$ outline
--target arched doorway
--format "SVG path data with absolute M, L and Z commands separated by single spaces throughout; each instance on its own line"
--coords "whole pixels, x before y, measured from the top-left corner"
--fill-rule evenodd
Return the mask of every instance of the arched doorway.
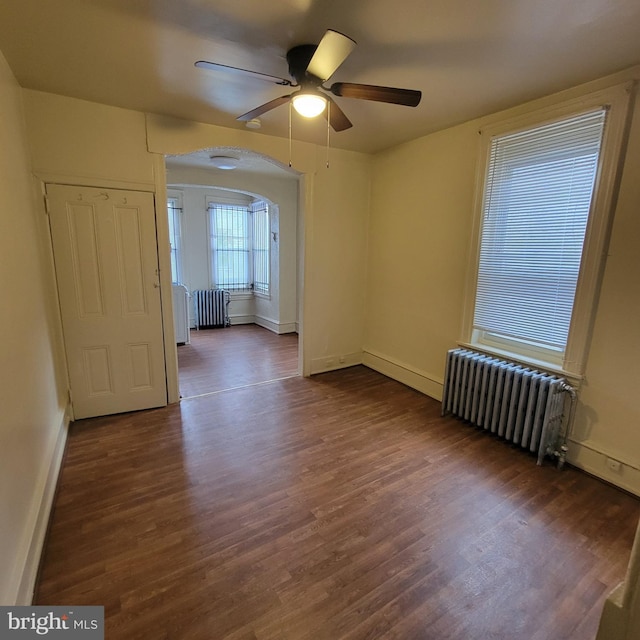
M 171 250 L 172 280 L 185 288 L 174 287 L 174 310 L 180 314 L 180 291 L 186 291 L 187 345 L 182 330 L 177 332 L 180 397 L 191 397 L 300 374 L 298 300 L 299 248 L 298 217 L 298 174 L 259 154 L 244 149 L 212 147 L 187 154 L 165 157 Z M 228 316 L 231 327 L 227 330 L 199 330 L 194 297 L 215 288 L 228 290 Z M 222 232 L 233 219 L 234 236 L 224 250 L 217 250 Z M 243 272 L 229 276 L 228 269 L 223 269 L 231 282 L 221 282 L 221 259 L 231 269 Z M 269 267 L 258 268 L 266 252 Z M 253 250 L 239 251 L 238 242 L 246 249 L 255 244 Z M 237 260 L 228 262 L 229 255 L 240 256 Z M 268 228 L 256 221 L 267 219 Z M 216 162 L 221 158 L 232 159 L 223 163 Z

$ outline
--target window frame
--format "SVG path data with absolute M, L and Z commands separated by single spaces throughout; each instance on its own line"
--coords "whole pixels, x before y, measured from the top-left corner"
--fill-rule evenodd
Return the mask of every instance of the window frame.
M 560 372 L 573 379 L 580 379 L 585 369 L 588 343 L 595 318 L 595 306 L 605 264 L 604 253 L 608 244 L 612 221 L 628 124 L 629 104 L 634 83 L 624 83 L 557 104 L 530 111 L 510 119 L 487 122 L 479 131 L 479 160 L 475 186 L 474 217 L 468 265 L 461 345 L 549 370 Z M 599 108 L 608 109 L 591 206 L 583 247 L 583 251 L 566 348 L 561 358 L 550 357 L 548 351 L 531 348 L 514 348 L 514 341 L 489 339 L 473 329 L 487 172 L 489 167 L 491 142 L 493 138 L 537 127 Z
M 240 289 L 229 289 L 230 296 L 235 299 L 245 298 L 260 297 L 269 299 L 271 295 L 271 255 L 270 232 L 267 237 L 268 267 L 268 287 L 266 291 L 255 289 L 254 238 L 254 230 L 253 207 L 258 202 L 264 202 L 267 213 L 267 225 L 269 232 L 271 225 L 271 203 L 263 198 L 254 198 L 242 201 L 212 196 L 206 196 L 206 208 L 208 239 L 208 262 L 210 287 L 215 289 L 220 287 L 216 281 L 214 259 L 215 252 L 214 243 L 213 209 L 217 206 L 246 209 L 248 220 L 247 228 L 248 254 L 248 271 L 250 278 L 250 288 Z
M 250 218 L 250 206 L 245 204 L 233 204 L 218 202 L 210 202 L 208 206 L 209 226 L 209 259 L 211 279 L 210 280 L 212 288 L 219 289 L 225 289 L 231 292 L 244 294 L 253 292 L 253 256 L 251 239 L 252 231 L 252 222 Z M 243 218 L 241 225 L 244 234 L 233 236 L 242 240 L 242 246 L 234 249 L 218 247 L 219 238 L 214 221 L 217 208 L 233 210 L 233 213 L 241 213 Z M 228 283 L 220 283 L 216 267 L 216 255 L 218 251 L 222 251 L 241 255 L 238 259 L 231 259 L 234 264 L 244 263 L 243 271 L 246 281 L 246 286 L 232 286 Z
M 172 272 L 171 276 L 172 284 L 184 284 L 185 278 L 185 274 L 183 256 L 183 228 L 184 218 L 183 213 L 182 192 L 168 192 L 166 198 L 167 213 L 169 233 L 170 253 L 170 265 L 172 262 L 172 255 L 175 250 L 176 280 L 174 281 Z M 178 224 L 178 233 L 177 242 L 175 248 L 171 247 L 171 228 L 173 223 L 168 217 L 173 214 L 174 222 L 177 216 Z M 171 208 L 173 213 L 169 214 L 170 202 L 176 203 Z
M 264 199 L 255 199 L 250 208 L 252 217 L 252 235 L 253 271 L 254 288 L 253 292 L 255 296 L 269 299 L 271 294 L 271 230 L 272 208 L 269 202 Z M 266 249 L 256 249 L 256 232 L 255 215 L 264 212 L 266 213 Z M 256 258 L 256 251 L 266 252 L 266 288 L 256 288 L 256 269 L 259 261 Z

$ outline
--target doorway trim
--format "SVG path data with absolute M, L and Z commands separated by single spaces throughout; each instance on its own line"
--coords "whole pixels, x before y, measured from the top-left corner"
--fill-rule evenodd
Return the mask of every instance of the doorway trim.
M 177 347 L 175 337 L 173 314 L 171 265 L 168 215 L 160 215 L 160 211 L 165 211 L 167 199 L 166 170 L 164 156 L 154 153 L 154 175 L 156 179 L 155 190 L 155 203 L 159 272 L 161 295 L 161 309 L 163 322 L 167 392 L 168 404 L 178 403 L 180 399 L 178 370 Z
M 298 311 L 298 357 L 300 374 L 305 377 L 311 376 L 311 364 L 305 338 L 308 333 L 305 329 L 308 316 L 305 311 L 308 271 L 305 267 L 307 263 L 311 229 L 309 212 L 313 199 L 313 174 L 301 173 L 298 177 L 298 255 L 297 299 Z M 156 178 L 155 192 L 156 196 L 156 220 L 159 250 L 160 280 L 162 291 L 171 291 L 172 283 L 169 244 L 169 229 L 167 216 L 159 215 L 162 210 L 161 204 L 167 200 L 167 180 L 165 156 L 154 151 L 154 174 Z M 165 329 L 165 354 L 167 381 L 168 403 L 175 403 L 180 401 L 178 362 L 173 323 L 173 312 L 171 296 L 162 295 L 163 324 Z M 160 248 L 166 246 L 166 251 Z M 184 151 L 187 155 L 191 151 Z

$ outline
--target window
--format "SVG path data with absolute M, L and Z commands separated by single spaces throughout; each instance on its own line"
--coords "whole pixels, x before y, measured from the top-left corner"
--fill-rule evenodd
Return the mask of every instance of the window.
M 568 336 L 585 234 L 591 203 L 606 112 L 600 109 L 583 115 L 512 134 L 495 137 L 491 143 L 489 164 L 485 186 L 485 196 L 474 322 L 474 329 L 484 339 L 504 342 L 518 341 L 521 347 L 545 351 L 551 360 L 563 356 Z
M 211 258 L 212 280 L 215 288 L 233 291 L 251 291 L 269 295 L 269 218 L 268 205 L 261 201 L 257 201 L 250 206 L 215 203 L 209 203 L 211 246 Z
M 579 109 L 554 118 L 545 118 L 544 123 L 507 129 L 486 137 L 485 143 L 486 162 L 482 187 L 478 247 L 475 258 L 473 307 L 467 316 L 469 341 L 475 347 L 569 372 L 580 372 L 583 367 L 587 333 L 592 313 L 611 206 L 613 185 L 624 126 L 624 109 L 612 110 L 610 104 L 599 103 L 586 108 L 583 100 Z
M 183 282 L 183 277 L 181 247 L 181 218 L 182 210 L 178 198 L 174 197 L 169 197 L 167 201 L 168 213 L 169 234 L 171 258 L 171 263 L 172 283 L 179 284 Z
M 217 288 L 232 290 L 251 290 L 251 257 L 249 227 L 249 212 L 248 207 L 219 204 L 210 205 L 211 225 L 211 246 L 213 282 Z

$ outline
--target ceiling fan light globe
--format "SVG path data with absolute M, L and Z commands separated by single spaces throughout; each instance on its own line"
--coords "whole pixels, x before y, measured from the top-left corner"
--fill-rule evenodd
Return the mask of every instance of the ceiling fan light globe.
M 325 110 L 327 102 L 326 98 L 318 93 L 299 93 L 292 98 L 292 103 L 295 110 L 304 117 L 311 118 L 318 116 Z

